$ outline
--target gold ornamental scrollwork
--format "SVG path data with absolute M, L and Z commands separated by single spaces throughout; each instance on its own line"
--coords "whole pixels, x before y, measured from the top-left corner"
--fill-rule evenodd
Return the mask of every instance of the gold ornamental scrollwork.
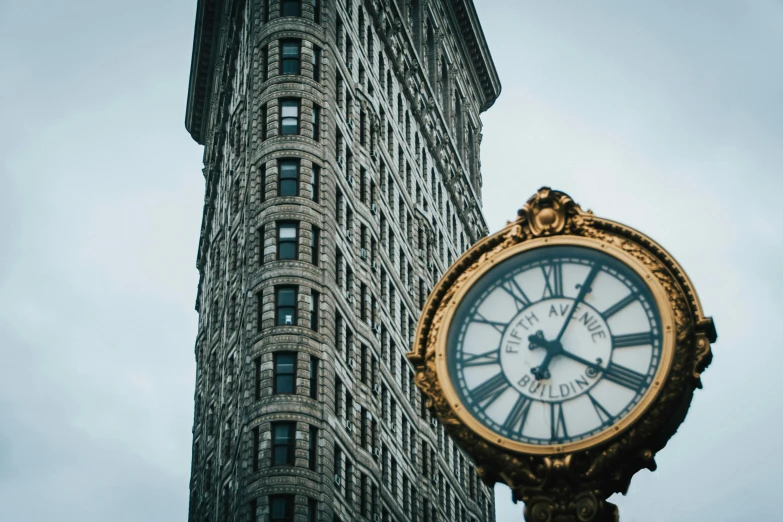
M 634 474 L 641 469 L 655 470 L 655 454 L 662 449 L 684 419 L 695 388 L 701 388 L 700 376 L 712 360 L 711 345 L 717 338 L 712 318 L 705 316 L 694 288 L 681 266 L 661 246 L 645 235 L 631 228 L 585 211 L 565 193 L 543 187 L 519 210 L 517 219 L 498 232 L 482 239 L 456 261 L 433 289 L 420 317 L 412 351 L 407 355 L 416 368 L 415 382 L 428 398 L 428 407 L 436 414 L 447 431 L 476 463 L 478 472 L 487 485 L 503 482 L 511 488 L 515 499 L 525 501 L 525 518 L 530 521 L 560 521 L 601 522 L 618 520 L 618 511 L 606 499 L 615 492 L 625 493 Z M 572 447 L 555 446 L 539 452 L 524 451 L 500 437 L 493 437 L 462 413 L 464 407 L 448 393 L 451 385 L 444 369 L 443 356 L 448 317 L 469 285 L 493 264 L 511 253 L 543 241 L 574 244 L 599 243 L 647 276 L 652 288 L 658 289 L 662 315 L 669 318 L 670 351 L 664 373 L 656 375 L 656 388 L 629 421 L 615 431 Z

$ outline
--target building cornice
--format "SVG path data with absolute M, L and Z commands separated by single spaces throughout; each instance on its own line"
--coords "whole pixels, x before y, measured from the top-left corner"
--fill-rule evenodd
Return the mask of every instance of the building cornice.
M 498 74 L 491 56 L 488 45 L 476 12 L 473 0 L 450 0 L 451 5 L 458 22 L 470 59 L 473 64 L 484 95 L 480 109 L 482 113 L 490 108 L 497 99 L 501 91 L 501 86 Z
M 208 118 L 211 96 L 213 72 L 215 60 L 219 54 L 218 39 L 222 11 L 222 0 L 198 0 L 196 16 L 187 101 L 185 124 L 186 128 L 196 142 L 203 145 L 205 137 L 205 125 Z

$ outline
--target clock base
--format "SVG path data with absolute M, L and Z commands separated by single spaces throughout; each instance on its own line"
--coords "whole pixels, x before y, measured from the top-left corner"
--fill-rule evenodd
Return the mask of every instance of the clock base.
M 553 492 L 548 495 L 542 493 L 525 501 L 524 517 L 526 522 L 619 522 L 619 512 L 617 506 L 597 497 L 591 492 L 584 492 L 572 498 L 572 500 L 565 501 L 561 492 Z

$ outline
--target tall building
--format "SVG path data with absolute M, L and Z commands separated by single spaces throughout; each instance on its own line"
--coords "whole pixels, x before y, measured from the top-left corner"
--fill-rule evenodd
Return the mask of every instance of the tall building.
M 190 521 L 366 521 L 494 521 L 494 495 L 425 406 L 406 358 L 420 309 L 437 279 L 459 254 L 488 232 L 481 213 L 480 115 L 499 96 L 499 81 L 471 0 L 198 0 L 185 127 L 204 147 L 205 202 L 197 260 L 200 277 L 196 306 L 199 316 L 190 510 Z

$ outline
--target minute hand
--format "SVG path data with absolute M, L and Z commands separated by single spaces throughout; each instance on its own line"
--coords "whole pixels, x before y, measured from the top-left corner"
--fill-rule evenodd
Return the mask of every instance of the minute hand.
M 590 286 L 597 275 L 599 270 L 598 265 L 593 265 L 589 273 L 581 286 L 578 294 L 572 305 L 560 330 L 556 338 L 556 341 L 560 341 L 578 305 L 581 303 L 585 296 L 590 290 Z
M 600 364 L 591 362 L 570 352 L 563 350 L 559 354 L 565 356 L 585 365 L 593 370 L 602 372 L 606 370 Z

